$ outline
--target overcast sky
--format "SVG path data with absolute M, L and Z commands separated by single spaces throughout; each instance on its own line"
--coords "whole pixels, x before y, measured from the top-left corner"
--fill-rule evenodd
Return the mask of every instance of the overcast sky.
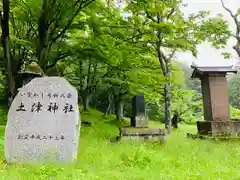
M 214 16 L 220 13 L 223 14 L 223 18 L 229 22 L 231 30 L 235 32 L 235 28 L 236 28 L 232 19 L 228 12 L 223 9 L 221 5 L 221 1 L 219 0 L 183 0 L 184 4 L 185 3 L 189 5 L 185 8 L 184 13 L 189 14 L 197 12 L 203 10 L 210 10 Z M 206 44 L 201 45 L 198 50 L 199 54 L 198 53 L 197 61 L 211 61 L 224 60 L 223 55 L 222 57 L 221 52 L 231 52 L 235 58 L 235 62 L 238 56 L 237 56 L 235 52 L 232 48 L 235 43 L 236 43 L 234 39 L 230 39 L 232 40 L 229 40 L 227 48 L 222 50 L 217 50 L 211 47 L 211 45 L 206 43 Z M 240 0 L 224 0 L 225 5 L 235 13 L 240 6 Z M 195 58 L 189 53 L 182 53 L 178 55 L 178 59 L 186 61 L 190 64 Z

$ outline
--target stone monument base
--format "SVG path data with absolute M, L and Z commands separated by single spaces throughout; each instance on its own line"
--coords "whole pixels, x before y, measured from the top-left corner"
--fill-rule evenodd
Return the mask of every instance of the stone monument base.
M 240 140 L 240 121 L 238 120 L 229 120 L 227 121 L 197 121 L 197 125 L 198 133 L 196 134 L 191 133 L 187 133 L 187 137 L 190 137 L 194 139 L 200 139 L 223 140 Z
M 156 129 L 142 128 L 136 128 L 127 127 L 123 128 L 120 128 L 120 136 L 122 140 L 130 140 L 143 140 L 160 141 L 165 142 L 166 138 L 166 134 L 167 134 L 165 129 L 155 128 Z
M 131 126 L 138 128 L 147 128 L 148 127 L 148 123 L 147 116 L 143 115 L 139 116 L 141 115 L 134 117 L 132 117 L 131 122 Z
M 235 140 L 240 140 L 240 137 L 238 136 L 219 136 L 203 135 L 191 133 L 187 133 L 187 138 L 196 139 L 203 140 L 207 140 L 220 141 Z
M 233 120 L 229 120 L 227 121 L 197 121 L 197 127 L 199 136 L 200 135 L 204 135 L 221 136 L 227 136 L 240 137 L 240 121 Z

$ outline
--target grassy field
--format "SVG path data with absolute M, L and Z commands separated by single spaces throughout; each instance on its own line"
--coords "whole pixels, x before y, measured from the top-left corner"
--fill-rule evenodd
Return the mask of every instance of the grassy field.
M 77 163 L 71 166 L 66 167 L 56 166 L 36 166 L 36 167 L 24 165 L 7 165 L 3 163 L 4 159 L 3 143 L 4 127 L 2 126 L 0 130 L 0 157 L 1 161 L 0 168 L 0 179 L 18 180 L 53 179 L 58 179 L 62 180 L 66 179 L 93 180 L 155 180 L 164 179 L 169 180 L 173 179 L 186 180 L 204 179 L 203 180 L 228 179 L 235 180 L 240 179 L 240 142 L 214 142 L 186 139 L 186 132 L 195 132 L 195 126 L 180 125 L 179 130 L 173 132 L 168 138 L 165 144 L 145 142 L 146 143 L 125 141 L 110 143 L 109 136 L 117 135 L 118 131 L 115 125 L 112 117 L 104 118 L 100 112 L 93 111 L 82 116 L 82 120 L 87 120 L 93 123 L 93 127 L 82 127 L 81 134 L 79 154 L 79 159 Z M 151 125 L 160 125 L 155 123 L 151 123 Z

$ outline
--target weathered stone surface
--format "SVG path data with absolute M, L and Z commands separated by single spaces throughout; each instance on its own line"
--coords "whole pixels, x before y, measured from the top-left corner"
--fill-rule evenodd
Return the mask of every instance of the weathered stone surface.
M 132 100 L 132 111 L 131 126 L 136 127 L 143 128 L 148 127 L 148 119 L 146 114 L 144 98 L 144 95 L 136 95 Z
M 211 122 L 212 121 L 197 121 L 196 123 L 197 125 L 197 129 L 199 134 L 204 135 L 208 135 L 212 133 Z
M 67 82 L 64 78 L 56 77 L 44 77 L 42 78 L 36 78 L 22 88 L 20 90 L 13 102 L 8 113 L 8 120 L 5 135 L 5 154 L 7 162 L 32 163 L 59 162 L 69 163 L 74 161 L 77 156 L 80 131 L 80 118 L 77 101 L 78 97 L 76 89 Z
M 121 140 L 130 140 L 143 141 L 147 141 L 145 140 L 152 141 L 156 141 L 165 142 L 166 140 L 166 136 L 159 135 L 157 136 L 153 136 L 150 135 L 146 136 L 123 136 L 122 135 Z
M 133 136 L 133 135 L 137 136 L 146 135 L 166 135 L 166 131 L 167 130 L 158 128 L 154 129 L 141 129 L 125 128 L 121 128 L 120 131 L 121 135 L 125 135 L 125 136 L 129 135 Z
M 205 135 L 222 136 L 240 136 L 240 121 L 233 121 L 229 120 L 231 121 L 199 121 L 197 122 L 198 132 L 201 135 Z
M 120 136 L 122 140 L 126 140 L 124 139 L 131 140 L 143 140 L 160 141 L 164 141 L 166 140 L 166 136 L 167 134 L 165 129 L 155 128 L 157 129 L 144 129 L 126 128 L 121 128 L 120 131 Z
M 212 130 L 212 135 L 217 136 L 240 136 L 240 121 L 213 121 L 211 122 Z
M 187 133 L 187 137 L 189 138 L 196 139 L 205 140 L 220 141 L 236 140 L 238 140 L 239 142 L 240 138 L 239 136 L 216 136 L 206 135 L 202 135 L 191 133 Z

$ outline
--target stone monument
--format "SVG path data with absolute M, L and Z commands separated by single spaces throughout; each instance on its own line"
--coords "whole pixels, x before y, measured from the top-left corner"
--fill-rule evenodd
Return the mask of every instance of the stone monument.
M 136 95 L 132 100 L 132 111 L 131 126 L 129 127 L 124 127 L 120 128 L 120 135 L 121 139 L 143 140 L 165 141 L 166 137 L 166 131 L 165 129 L 155 128 L 149 128 L 148 125 L 148 118 L 146 114 L 145 104 L 144 99 L 144 95 Z
M 146 112 L 145 106 L 144 95 L 136 95 L 132 100 L 132 111 L 131 126 L 136 127 L 142 128 L 146 127 L 147 129 L 148 125 L 148 122 Z
M 78 97 L 77 90 L 67 82 L 64 78 L 56 77 L 44 77 L 40 78 L 36 78 L 31 81 L 20 89 L 11 106 L 8 113 L 8 119 L 5 134 L 5 145 L 4 143 L 6 161 L 10 163 L 27 163 L 25 164 L 54 162 L 61 163 L 70 163 L 76 160 L 80 133 L 80 118 L 78 106 Z
M 191 78 L 199 78 L 201 81 L 203 100 L 204 117 L 204 121 L 197 121 L 198 135 L 228 136 L 239 136 L 240 128 L 240 121 L 234 121 L 230 120 L 230 113 L 229 106 L 228 91 L 226 75 L 228 73 L 236 73 L 237 71 L 232 64 L 226 64 L 227 60 L 223 63 L 220 61 L 215 63 L 218 65 L 207 65 L 209 64 L 201 65 L 195 63 L 191 66 L 194 70 Z

